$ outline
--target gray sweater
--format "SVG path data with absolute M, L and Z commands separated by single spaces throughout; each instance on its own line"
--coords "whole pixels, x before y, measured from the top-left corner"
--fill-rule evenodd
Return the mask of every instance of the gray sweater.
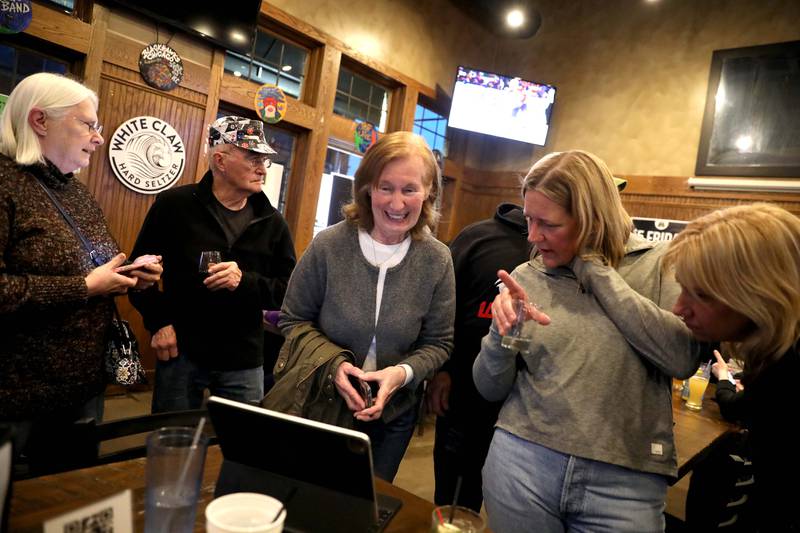
M 497 426 L 522 438 L 564 453 L 642 471 L 675 476 L 677 467 L 672 429 L 671 378 L 689 377 L 699 364 L 704 347 L 694 342 L 688 329 L 668 310 L 677 297 L 678 287 L 674 280 L 662 278 L 660 264 L 666 246 L 653 244 L 633 235 L 629 239 L 626 255 L 617 269 L 575 259 L 572 266 L 547 269 L 538 258 L 518 267 L 512 275 L 553 320 L 549 327 L 526 323 L 526 332 L 532 334 L 531 353 L 522 357 L 526 365 L 517 370 L 514 354 L 500 346 L 500 336 L 493 327 L 482 342 L 482 349 L 473 367 L 473 376 L 479 392 L 490 401 L 506 398 Z
M 419 240 L 412 240 L 409 250 L 401 262 L 387 271 L 378 323 L 375 325 L 375 304 L 379 269 L 368 262 L 361 252 L 356 225 L 345 221 L 328 228 L 316 236 L 293 272 L 282 307 L 279 324 L 285 336 L 299 324 L 311 322 L 334 343 L 353 352 L 358 366 L 363 364 L 373 337 L 376 336 L 376 361 L 378 369 L 402 363 L 411 366 L 415 377 L 406 387 L 396 393 L 384 410 L 383 420 L 388 422 L 416 403 L 416 389 L 426 377 L 441 366 L 448 357 L 452 347 L 455 294 L 452 260 L 447 247 L 429 235 Z

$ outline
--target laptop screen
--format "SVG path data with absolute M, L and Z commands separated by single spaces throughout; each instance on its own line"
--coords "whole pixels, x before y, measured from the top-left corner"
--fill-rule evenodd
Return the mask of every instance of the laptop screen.
M 208 410 L 226 460 L 233 461 L 287 478 L 294 479 L 369 501 L 375 500 L 370 443 L 366 434 L 212 396 L 208 402 Z

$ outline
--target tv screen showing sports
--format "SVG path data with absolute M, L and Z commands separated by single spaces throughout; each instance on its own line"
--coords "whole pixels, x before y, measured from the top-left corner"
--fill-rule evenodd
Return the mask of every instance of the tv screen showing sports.
M 466 67 L 459 67 L 454 88 L 448 126 L 455 128 L 538 145 L 545 145 L 556 91 L 555 86 L 524 80 L 517 77 L 509 77 Z

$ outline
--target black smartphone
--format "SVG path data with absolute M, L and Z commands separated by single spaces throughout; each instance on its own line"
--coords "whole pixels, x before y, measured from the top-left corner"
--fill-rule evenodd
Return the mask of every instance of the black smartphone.
M 349 376 L 351 384 L 355 389 L 361 396 L 365 404 L 365 408 L 368 408 L 372 406 L 374 402 L 372 388 L 370 385 L 370 383 L 354 376 Z

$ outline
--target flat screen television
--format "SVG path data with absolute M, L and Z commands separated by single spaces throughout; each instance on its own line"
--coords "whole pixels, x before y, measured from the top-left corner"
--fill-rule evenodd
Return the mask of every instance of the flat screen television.
M 247 55 L 251 52 L 253 35 L 257 24 L 261 0 L 235 0 L 224 4 L 217 1 L 199 0 L 189 3 L 166 0 L 112 0 L 112 2 L 152 18 L 158 21 L 211 41 L 227 49 Z M 160 42 L 165 42 L 169 36 L 165 36 Z
M 556 91 L 554 86 L 501 75 L 459 65 L 454 88 L 448 126 L 455 128 L 538 145 L 544 145 L 548 135 Z

